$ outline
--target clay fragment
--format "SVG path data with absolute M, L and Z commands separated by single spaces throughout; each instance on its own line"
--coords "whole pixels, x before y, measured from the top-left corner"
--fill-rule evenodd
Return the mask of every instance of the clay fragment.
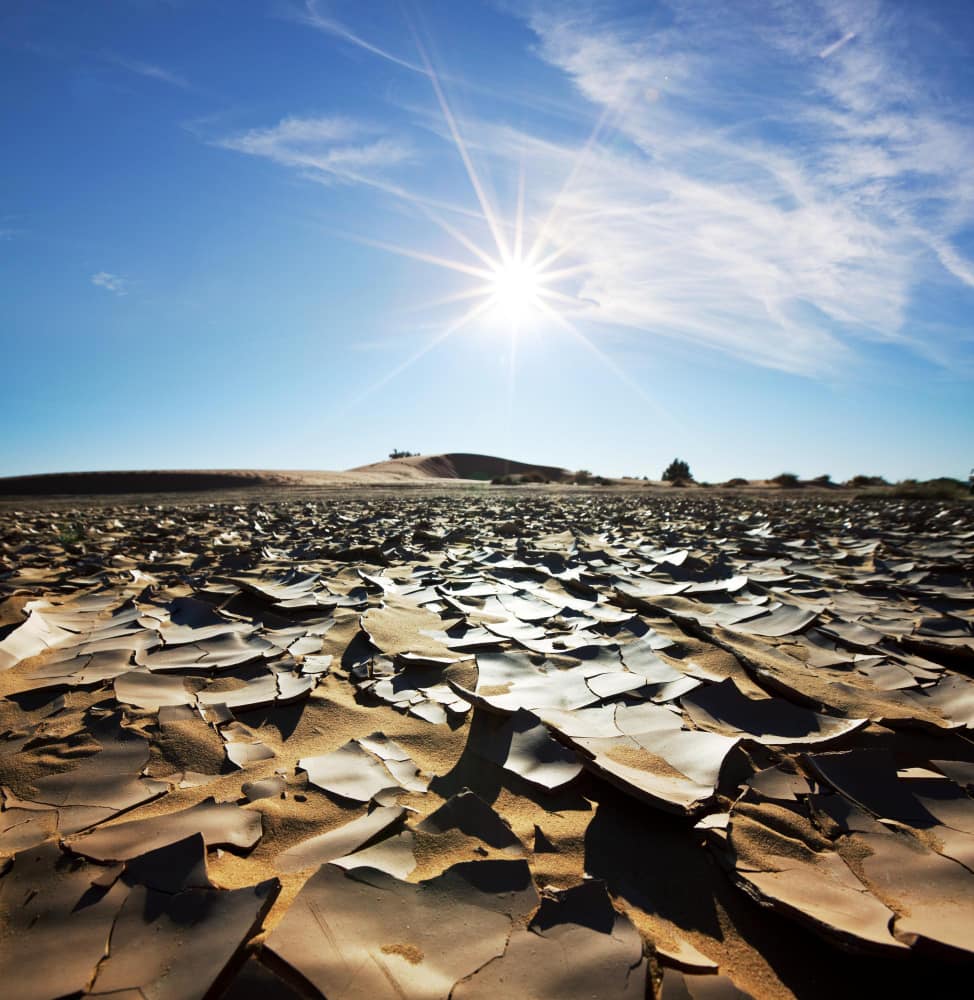
M 503 953 L 512 930 L 512 921 L 533 912 L 538 900 L 525 861 L 482 861 L 457 864 L 436 878 L 413 885 L 372 869 L 357 869 L 347 872 L 327 864 L 307 881 L 286 915 L 268 938 L 265 948 L 294 969 L 324 995 L 353 1000 L 367 1000 L 393 992 L 413 1000 L 440 1000 L 449 996 L 457 983 Z M 449 928 L 450 948 L 443 948 L 443 928 Z

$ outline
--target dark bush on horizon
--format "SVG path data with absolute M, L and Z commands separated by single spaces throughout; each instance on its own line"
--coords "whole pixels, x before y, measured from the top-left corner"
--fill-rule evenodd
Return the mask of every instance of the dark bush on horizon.
M 735 477 L 730 479 L 723 484 L 726 487 L 734 487 L 749 486 L 749 480 L 739 477 Z
M 949 477 L 939 477 L 922 483 L 915 480 L 903 480 L 882 494 L 898 499 L 937 500 L 957 500 L 965 498 L 971 493 L 968 486 L 959 480 Z
M 389 455 L 389 459 L 397 459 L 409 457 L 414 457 L 419 455 L 419 453 L 415 453 L 405 450 L 394 449 Z
M 847 481 L 846 485 L 851 487 L 858 488 L 888 486 L 888 482 L 883 476 L 871 476 L 859 474 L 853 477 Z
M 677 480 L 692 481 L 693 478 L 689 466 L 687 462 L 681 459 L 675 458 L 664 471 L 661 478 L 665 481 L 675 482 Z
M 788 472 L 784 472 L 769 480 L 783 488 L 788 489 L 797 488 L 799 484 L 799 479 L 796 474 Z

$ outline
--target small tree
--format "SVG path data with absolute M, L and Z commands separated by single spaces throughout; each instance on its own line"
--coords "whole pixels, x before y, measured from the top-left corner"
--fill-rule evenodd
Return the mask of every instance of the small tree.
M 692 480 L 692 475 L 688 463 L 682 459 L 675 458 L 669 465 L 663 473 L 661 478 L 665 481 Z
M 407 450 L 394 449 L 389 455 L 389 459 L 397 459 L 411 457 L 419 453 L 413 453 Z

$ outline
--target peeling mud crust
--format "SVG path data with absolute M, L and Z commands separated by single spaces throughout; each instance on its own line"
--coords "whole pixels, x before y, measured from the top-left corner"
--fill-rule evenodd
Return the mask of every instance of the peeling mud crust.
M 599 493 L 454 491 L 407 491 L 197 500 L 4 506 L 0 514 L 0 959 L 7 996 L 35 1000 L 61 996 L 238 997 L 276 990 L 282 995 L 441 997 L 847 996 L 928 989 L 932 977 L 974 960 L 974 515 L 969 505 Z

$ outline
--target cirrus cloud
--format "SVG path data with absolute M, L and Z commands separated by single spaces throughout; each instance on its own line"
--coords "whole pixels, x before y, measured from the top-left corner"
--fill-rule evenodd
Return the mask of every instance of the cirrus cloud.
M 92 275 L 90 280 L 92 284 L 120 296 L 127 294 L 129 282 L 127 278 L 104 271 L 100 271 Z

